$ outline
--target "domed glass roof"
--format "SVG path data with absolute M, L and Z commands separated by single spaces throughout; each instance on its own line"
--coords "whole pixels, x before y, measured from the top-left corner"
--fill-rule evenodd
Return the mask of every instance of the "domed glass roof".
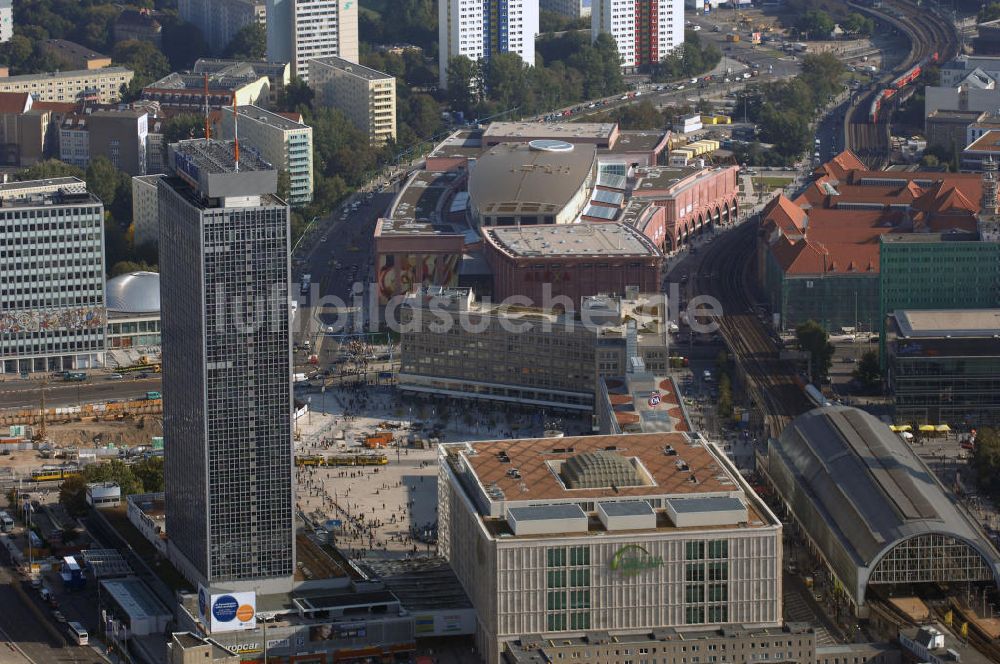
M 160 311 L 159 274 L 152 272 L 135 272 L 114 277 L 106 282 L 106 306 L 109 311 L 128 313 L 155 313 Z

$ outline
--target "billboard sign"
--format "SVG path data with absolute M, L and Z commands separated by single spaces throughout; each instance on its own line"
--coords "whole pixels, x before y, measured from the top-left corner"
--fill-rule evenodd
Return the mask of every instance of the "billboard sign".
M 198 603 L 200 617 L 210 633 L 256 629 L 256 598 L 254 592 L 213 593 L 203 586 L 199 586 Z

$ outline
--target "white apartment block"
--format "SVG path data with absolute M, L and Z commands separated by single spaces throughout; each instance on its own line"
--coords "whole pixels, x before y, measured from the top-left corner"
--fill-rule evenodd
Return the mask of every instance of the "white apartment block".
M 534 66 L 535 39 L 539 26 L 539 9 L 537 0 L 439 0 L 439 84 L 442 89 L 447 88 L 447 64 L 451 57 L 463 55 L 474 61 L 488 61 L 493 54 L 510 52 L 518 54 L 527 65 Z
M 270 62 L 289 62 L 292 68 L 292 75 L 309 81 L 309 59 L 336 56 L 355 63 L 359 60 L 358 1 L 328 0 L 267 0 L 267 57 Z
M 11 374 L 89 369 L 104 366 L 105 331 L 103 203 L 86 191 L 86 184 L 77 178 L 65 177 L 0 185 L 0 274 L 5 275 L 0 284 L 0 374 Z
M 121 86 L 131 82 L 135 72 L 121 67 L 107 67 L 101 69 L 68 71 L 0 77 L 0 92 L 28 92 L 37 101 L 67 102 L 92 101 L 104 104 L 114 103 L 119 99 Z
M 266 9 L 264 0 L 178 0 L 178 10 L 181 18 L 196 25 L 201 31 L 206 42 L 214 52 L 222 52 L 236 34 L 245 26 L 253 23 L 266 24 Z
M 372 144 L 396 138 L 396 82 L 393 76 L 338 57 L 332 57 L 310 60 L 311 77 L 309 84 L 315 93 L 316 103 L 342 110 L 356 127 L 367 133 Z
M 146 244 L 158 245 L 158 182 L 163 174 L 138 176 L 132 178 L 132 217 L 134 232 L 134 243 L 137 247 Z
M 539 10 L 552 12 L 570 18 L 578 18 L 590 16 L 591 12 L 591 7 L 590 3 L 583 0 L 539 0 Z
M 446 557 L 472 602 L 477 616 L 476 646 L 489 664 L 498 664 L 505 643 L 527 633 L 554 640 L 593 631 L 608 632 L 611 637 L 661 628 L 696 630 L 735 624 L 758 628 L 782 624 L 782 524 L 753 491 L 721 451 L 694 433 L 644 433 L 622 435 L 506 440 L 440 445 L 438 493 L 439 551 Z
M 12 6 L 13 0 L 0 0 L 0 43 L 4 43 L 10 40 L 13 35 L 13 15 Z
M 633 72 L 660 61 L 684 42 L 684 0 L 593 0 L 591 16 L 592 39 L 596 39 L 600 33 L 610 33 L 615 40 L 621 57 L 623 70 Z
M 282 115 L 251 105 L 238 107 L 239 119 L 238 130 L 241 148 L 255 150 L 261 158 L 280 171 L 286 172 L 289 177 L 288 203 L 294 206 L 305 205 L 312 201 L 313 193 L 312 128 Z M 222 108 L 222 139 L 229 140 L 236 137 L 233 108 Z

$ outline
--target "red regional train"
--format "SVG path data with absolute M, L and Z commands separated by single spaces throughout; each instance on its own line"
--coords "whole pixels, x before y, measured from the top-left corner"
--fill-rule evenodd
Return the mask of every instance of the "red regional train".
M 876 96 L 871 105 L 869 113 L 869 121 L 876 124 L 881 109 L 884 102 L 888 100 L 899 91 L 919 78 L 925 67 L 938 61 L 940 55 L 936 52 L 931 55 L 899 76 L 890 83 L 888 87 L 880 91 Z

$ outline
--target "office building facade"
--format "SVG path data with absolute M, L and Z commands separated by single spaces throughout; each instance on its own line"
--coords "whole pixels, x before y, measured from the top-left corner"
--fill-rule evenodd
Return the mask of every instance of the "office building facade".
M 896 421 L 917 426 L 931 424 L 974 428 L 1000 425 L 1000 340 L 996 336 L 1000 326 L 1000 309 L 962 310 L 948 309 L 944 310 L 897 310 L 887 320 L 887 382 L 894 396 Z
M 626 368 L 640 362 L 651 370 L 666 371 L 667 346 L 658 319 L 640 314 L 663 302 L 659 296 L 634 293 L 630 298 L 603 296 L 583 298 L 577 317 L 577 303 L 563 299 L 565 314 L 525 306 L 511 307 L 476 302 L 470 288 L 420 287 L 403 299 L 399 309 L 401 369 L 399 375 L 399 389 L 417 395 L 509 403 L 578 412 L 593 411 L 600 376 L 625 374 Z M 644 325 L 641 335 L 629 320 L 642 317 Z M 440 328 L 442 314 L 451 327 L 445 331 Z
M 313 196 L 312 128 L 282 115 L 251 105 L 238 107 L 241 144 L 246 148 L 251 148 L 257 151 L 262 158 L 280 171 L 287 173 L 289 180 L 288 202 L 295 206 L 309 204 Z M 222 108 L 222 138 L 231 139 L 235 137 L 234 113 L 232 108 Z
M 214 52 L 222 52 L 237 33 L 244 27 L 253 23 L 266 24 L 266 10 L 264 0 L 178 0 L 178 10 L 182 20 L 192 23 L 199 28 L 205 41 Z
M 275 196 L 278 173 L 246 152 L 236 165 L 232 143 L 201 139 L 172 144 L 169 158 L 175 175 L 159 180 L 162 347 L 166 361 L 163 366 L 164 436 L 172 442 L 165 458 L 168 536 L 172 559 L 192 582 L 226 590 L 287 591 L 291 586 L 295 557 L 294 551 L 290 372 L 291 364 L 289 298 L 289 213 L 287 205 Z
M 331 56 L 311 61 L 312 77 L 309 82 L 311 88 L 316 92 L 316 103 L 341 110 L 356 127 L 367 134 L 371 143 L 381 143 L 396 137 L 396 83 L 394 77 L 343 58 Z
M 0 291 L 0 373 L 9 374 L 89 369 L 103 366 L 105 342 L 103 204 L 86 190 L 86 183 L 76 178 L 68 177 L 0 185 L 0 271 L 4 276 Z
M 633 72 L 644 69 L 660 61 L 684 42 L 683 12 L 684 8 L 682 0 L 593 0 L 591 15 L 592 40 L 602 33 L 609 33 L 617 44 L 623 70 Z
M 465 56 L 474 61 L 488 61 L 492 55 L 503 53 L 517 53 L 526 65 L 533 66 L 535 61 L 535 37 L 539 28 L 539 4 L 530 0 L 441 0 L 438 4 L 439 16 L 439 86 L 443 89 L 447 88 L 447 72 L 449 59 L 456 56 Z
M 310 77 L 309 64 L 310 59 L 336 56 L 356 64 L 359 60 L 358 13 L 358 3 L 339 0 L 267 0 L 267 59 L 273 62 L 289 62 L 292 67 L 292 75 L 308 82 Z
M 487 662 L 497 664 L 505 644 L 526 633 L 548 639 L 577 636 L 593 629 L 613 636 L 663 628 L 696 630 L 736 623 L 760 628 L 781 625 L 781 524 L 721 452 L 698 437 L 683 433 L 641 434 L 510 440 L 440 445 L 438 491 L 439 551 L 448 559 L 477 612 L 476 644 Z

